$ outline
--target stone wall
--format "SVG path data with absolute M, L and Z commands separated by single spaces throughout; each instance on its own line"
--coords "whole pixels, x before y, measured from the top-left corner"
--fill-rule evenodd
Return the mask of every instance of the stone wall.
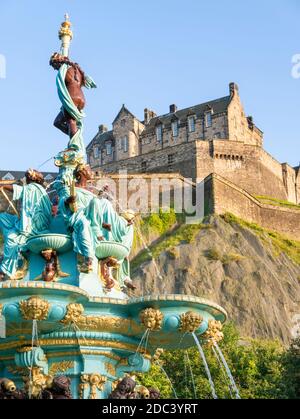
M 238 86 L 234 83 L 230 84 L 231 101 L 228 107 L 228 118 L 229 136 L 230 140 L 235 141 L 243 142 L 246 144 L 256 145 L 262 147 L 263 141 L 263 134 L 254 124 L 252 118 L 247 118 L 244 111 L 243 105 L 240 98 Z
M 259 201 L 241 188 L 216 174 L 212 174 L 205 179 L 206 196 L 211 196 L 210 208 L 213 213 L 222 214 L 229 212 L 245 220 L 256 223 L 268 229 L 277 231 L 293 239 L 300 240 L 300 210 L 264 204 Z
M 122 212 L 125 209 L 129 208 L 139 213 L 148 214 L 153 211 L 163 207 L 168 208 L 174 204 L 174 200 L 175 192 L 177 197 L 176 202 L 178 213 L 182 211 L 184 200 L 184 191 L 190 193 L 188 203 L 192 205 L 195 187 L 194 183 L 181 176 L 180 173 L 171 174 L 165 173 L 156 173 L 154 174 L 109 174 L 106 176 L 100 177 L 95 180 L 96 188 L 101 189 L 104 185 L 108 185 L 110 192 L 114 198 L 113 202 L 118 210 Z
M 180 144 L 127 159 L 105 165 L 102 169 L 104 173 L 117 173 L 121 170 L 126 170 L 130 173 L 179 173 L 184 177 L 201 180 L 205 178 L 212 173 L 216 173 L 241 187 L 253 195 L 269 196 L 295 203 L 300 202 L 300 192 L 296 193 L 297 184 L 296 179 L 296 171 L 287 164 L 282 165 L 259 146 L 252 145 L 237 141 L 221 140 L 204 141 L 200 140 Z M 298 185 L 300 185 L 300 179 L 298 175 Z
M 102 173 L 111 174 L 116 174 L 121 170 L 127 170 L 130 174 L 145 172 L 150 173 L 169 173 L 167 172 L 175 173 L 179 172 L 182 176 L 195 179 L 196 170 L 195 163 L 195 152 L 196 154 L 195 142 L 192 143 L 187 143 L 152 152 L 132 158 L 123 160 L 109 164 L 102 168 L 98 168 L 104 172 Z
M 217 174 L 213 173 L 204 179 L 205 187 L 205 214 L 223 214 L 228 212 L 250 222 L 253 222 L 266 228 L 277 231 L 293 239 L 300 240 L 300 210 L 279 206 L 265 204 L 261 202 L 241 187 Z M 137 185 L 141 185 L 142 190 L 137 193 L 147 199 L 146 200 L 148 207 L 144 208 L 143 213 L 149 213 L 151 209 L 150 205 L 158 198 L 151 195 L 151 181 L 156 180 L 162 185 L 164 185 L 164 181 L 175 189 L 177 186 L 182 192 L 184 187 L 195 188 L 195 184 L 182 177 L 180 173 L 171 174 L 163 173 L 156 173 L 154 174 L 132 174 L 127 176 L 121 175 L 108 175 L 106 179 L 98 179 L 97 183 L 99 187 L 108 179 L 112 180 L 115 186 L 114 194 L 119 200 L 120 194 L 120 185 L 126 192 L 127 202 L 130 208 L 135 209 L 133 196 L 136 192 Z M 159 189 L 160 199 L 160 205 L 162 189 Z M 170 195 L 172 203 L 172 191 Z
M 253 195 L 271 196 L 280 199 L 296 203 L 295 178 L 295 170 L 287 165 L 283 165 L 286 169 L 286 182 L 284 182 L 283 171 L 283 166 L 260 147 L 236 141 L 219 140 L 208 142 L 203 142 L 199 141 L 196 143 L 197 155 L 197 178 L 202 179 L 206 177 L 211 173 L 216 173 L 241 187 Z

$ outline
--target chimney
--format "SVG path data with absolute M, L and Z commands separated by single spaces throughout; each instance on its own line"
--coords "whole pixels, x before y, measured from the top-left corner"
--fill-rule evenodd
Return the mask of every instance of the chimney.
M 239 92 L 239 88 L 237 84 L 233 82 L 229 84 L 230 94 L 233 97 L 236 93 L 238 96 Z
M 101 124 L 99 127 L 99 134 L 102 134 L 108 131 L 108 129 L 105 125 Z
M 147 108 L 144 111 L 144 123 L 145 125 L 149 123 L 151 119 L 155 118 L 157 116 L 155 112 Z
M 248 116 L 247 118 L 248 124 L 249 129 L 253 130 L 254 128 L 254 121 L 252 116 Z
M 174 113 L 177 112 L 177 106 L 175 104 L 171 104 L 169 110 L 170 108 L 170 113 Z

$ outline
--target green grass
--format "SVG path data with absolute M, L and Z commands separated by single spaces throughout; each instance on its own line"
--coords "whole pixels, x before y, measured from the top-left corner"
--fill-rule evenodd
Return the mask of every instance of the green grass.
M 227 213 L 221 216 L 227 223 L 232 224 L 237 224 L 243 227 L 249 228 L 250 230 L 254 231 L 259 238 L 265 243 L 269 246 L 271 244 L 274 255 L 277 256 L 283 252 L 293 261 L 300 266 L 300 242 L 295 240 L 291 240 L 282 234 L 271 230 L 266 229 L 254 223 L 248 222 L 237 217 L 229 213 Z
M 254 197 L 263 203 L 275 206 L 280 206 L 292 209 L 300 210 L 300 205 L 295 204 L 288 201 L 282 200 L 267 196 L 256 196 Z
M 156 258 L 164 251 L 168 252 L 169 256 L 172 258 L 177 258 L 178 254 L 176 251 L 176 246 L 183 243 L 192 243 L 199 232 L 204 229 L 210 228 L 210 226 L 206 224 L 195 224 L 189 225 L 183 224 L 178 226 L 173 230 L 169 231 L 162 235 L 160 239 L 154 244 L 149 246 L 151 252 L 153 257 Z M 131 263 L 131 268 L 133 272 L 137 268 L 143 263 L 151 260 L 151 256 L 147 250 L 143 250 L 133 259 Z
M 246 258 L 245 256 L 235 253 L 230 253 L 224 254 L 220 252 L 215 248 L 210 248 L 205 254 L 205 255 L 209 260 L 222 262 L 223 265 L 227 265 L 231 262 L 237 262 L 242 260 Z

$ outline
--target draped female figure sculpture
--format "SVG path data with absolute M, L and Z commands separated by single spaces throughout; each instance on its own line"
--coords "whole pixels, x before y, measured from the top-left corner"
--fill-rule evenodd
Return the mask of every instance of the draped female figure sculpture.
M 44 178 L 42 174 L 35 170 L 29 169 L 25 174 L 26 184 L 22 186 L 15 184 L 2 186 L 2 188 L 13 193 L 13 200 L 20 200 L 21 206 L 20 217 L 7 213 L 0 213 L 0 230 L 4 239 L 4 252 L 2 262 L 0 266 L 0 281 L 4 280 L 6 276 L 11 279 L 21 279 L 16 276 L 21 248 L 26 242 L 29 237 L 48 232 L 51 220 L 51 203 L 47 193 L 43 186 L 44 182 Z
M 75 252 L 84 257 L 85 261 L 81 268 L 82 272 L 90 272 L 92 268 L 95 249 L 102 240 L 115 241 L 123 244 L 130 250 L 133 240 L 133 229 L 134 215 L 125 214 L 122 216 L 118 215 L 109 200 L 105 198 L 100 198 L 89 189 L 88 182 L 93 179 L 93 173 L 89 165 L 79 165 L 76 169 L 74 173 L 76 181 L 76 187 L 72 195 L 69 187 L 65 187 L 60 183 L 57 184 L 57 191 L 60 197 L 59 204 L 59 214 L 63 215 L 67 226 L 72 232 L 74 248 Z M 129 280 L 128 276 L 127 261 L 125 261 L 121 271 L 124 281 Z
M 61 110 L 54 122 L 54 126 L 70 137 L 68 148 L 78 151 L 84 155 L 85 153 L 85 148 L 82 135 L 83 127 L 83 119 L 85 116 L 83 110 L 85 106 L 85 98 L 81 87 L 92 88 L 96 88 L 97 87 L 93 80 L 85 74 L 77 63 L 72 62 L 69 58 L 58 53 L 54 53 L 51 57 L 50 64 L 58 73 L 56 80 L 57 89 L 59 98 L 62 104 Z

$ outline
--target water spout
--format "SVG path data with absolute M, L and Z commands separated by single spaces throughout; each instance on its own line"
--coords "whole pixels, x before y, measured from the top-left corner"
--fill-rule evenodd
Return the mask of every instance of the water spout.
M 230 381 L 232 387 L 236 395 L 236 399 L 241 399 L 238 388 L 237 387 L 234 379 L 228 365 L 224 356 L 222 352 L 217 343 L 214 343 L 214 346 L 221 359 L 226 371 Z
M 228 379 L 229 379 L 223 364 L 219 356 L 214 347 L 215 346 L 212 346 L 212 350 L 218 362 L 222 372 L 222 374 L 227 385 L 230 393 L 231 398 L 233 398 L 232 390 L 232 386 L 230 381 L 230 379 L 228 384 Z
M 192 335 L 198 348 L 199 352 L 203 362 L 205 369 L 209 382 L 211 389 L 212 395 L 214 399 L 218 399 L 218 397 L 216 393 L 214 383 L 212 379 L 211 375 L 206 359 L 204 352 L 200 343 L 199 340 L 194 332 L 193 331 Z
M 178 399 L 178 397 L 175 389 L 167 373 L 163 367 L 162 365 L 161 365 L 157 362 L 156 364 L 161 370 L 164 374 L 169 382 L 172 389 L 173 393 L 175 397 L 175 399 Z

